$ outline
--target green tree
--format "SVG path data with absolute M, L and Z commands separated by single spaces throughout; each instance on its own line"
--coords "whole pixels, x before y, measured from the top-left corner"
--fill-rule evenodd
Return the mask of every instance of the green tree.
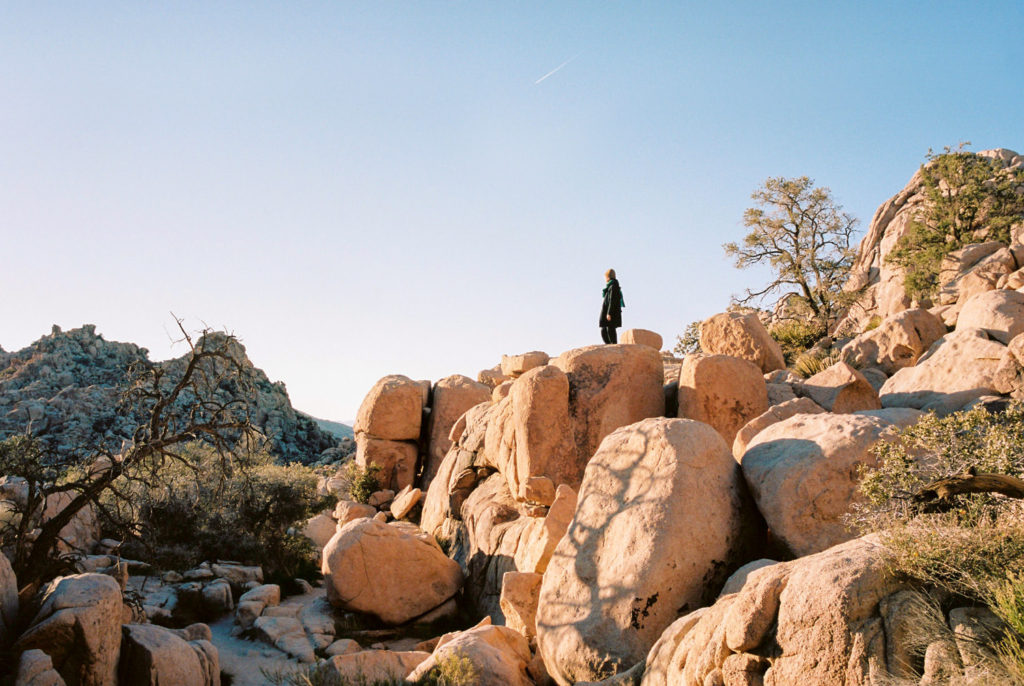
M 724 244 L 725 253 L 735 259 L 735 267 L 742 269 L 757 265 L 768 265 L 773 273 L 771 281 L 761 290 L 747 290 L 743 297 L 733 297 L 736 304 L 750 304 L 783 290 L 795 289 L 795 298 L 806 311 L 807 317 L 826 326 L 834 321 L 851 296 L 842 289 L 853 261 L 852 241 L 857 221 L 836 203 L 827 187 L 815 187 L 813 180 L 805 176 L 798 178 L 772 177 L 750 195 L 758 206 L 745 210 L 743 222 L 750 230 L 741 244 L 732 242 Z
M 700 345 L 701 321 L 693 321 L 687 325 L 682 335 L 677 335 L 676 340 L 676 344 L 673 349 L 673 353 L 683 356 L 700 352 Z
M 981 240 L 994 240 L 1010 242 L 1010 226 L 1024 217 L 1024 196 L 1019 189 L 1024 183 L 1024 170 L 1005 169 L 998 160 L 973 153 L 964 148 L 970 143 L 960 143 L 956 149 L 945 147 L 941 155 L 929 150 L 926 161 L 920 168 L 921 186 L 926 200 L 921 210 L 908 225 L 908 229 L 886 257 L 887 261 L 902 268 L 905 274 L 905 292 L 912 300 L 930 299 L 938 291 L 941 266 L 945 256 L 967 244 Z

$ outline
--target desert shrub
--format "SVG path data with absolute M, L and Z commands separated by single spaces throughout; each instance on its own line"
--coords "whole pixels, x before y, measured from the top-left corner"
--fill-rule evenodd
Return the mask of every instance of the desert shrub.
M 147 483 L 125 484 L 131 492 L 131 513 L 125 512 L 122 501 L 105 502 L 107 526 L 117 527 L 132 521 L 133 534 L 125 554 L 136 554 L 164 568 L 181 569 L 212 559 L 229 559 L 262 566 L 269 581 L 281 581 L 316 575 L 315 552 L 312 542 L 293 530 L 310 517 L 329 506 L 328 500 L 317 494 L 317 477 L 312 470 L 299 464 L 278 465 L 267 450 L 228 456 L 216 453 L 203 443 L 192 443 L 180 451 L 181 460 L 169 462 Z
M 787 364 L 793 364 L 826 334 L 825 328 L 818 323 L 811 320 L 792 319 L 780 322 L 774 325 L 769 332 L 773 339 L 778 342 L 783 353 Z
M 371 464 L 364 469 L 353 460 L 349 460 L 342 468 L 338 474 L 341 482 L 340 489 L 340 494 L 342 498 L 361 503 L 367 503 L 372 494 L 382 488 L 380 479 L 381 469 L 377 464 Z
M 991 585 L 992 608 L 1009 629 L 997 647 L 1002 663 L 1019 683 L 1024 683 L 1024 572 L 1008 571 L 1005 579 Z
M 894 440 L 879 442 L 874 448 L 878 465 L 863 472 L 860 489 L 865 501 L 856 507 L 851 518 L 863 532 L 878 531 L 886 548 L 886 561 L 891 571 L 990 606 L 1007 623 L 1007 633 L 999 647 L 1007 669 L 1020 668 L 1024 654 L 1024 582 L 1019 573 L 1008 575 L 1007 571 L 1024 569 L 1024 502 L 996 493 L 964 493 L 939 500 L 929 496 L 929 488 L 939 480 L 978 473 L 998 474 L 1019 478 L 1024 474 L 1024 405 L 1013 403 L 1002 413 L 990 414 L 981 408 L 940 418 L 928 414 L 919 423 L 900 431 Z
M 383 679 L 372 679 L 360 673 L 350 678 L 342 677 L 332 674 L 322 674 L 314 664 L 302 667 L 296 667 L 288 669 L 274 669 L 260 668 L 260 673 L 268 683 L 274 686 L 402 686 L 407 682 L 399 676 Z
M 702 321 L 693 321 L 688 324 L 685 329 L 683 335 L 676 335 L 676 343 L 672 351 L 675 354 L 681 356 L 698 353 L 701 351 L 700 343 L 701 325 Z
M 421 686 L 472 686 L 480 682 L 480 675 L 474 663 L 463 652 L 455 651 L 438 660 L 437 664 L 417 683 Z
M 942 154 L 936 154 L 929 150 L 926 161 L 921 167 L 922 186 L 926 201 L 920 212 L 908 225 L 908 229 L 885 259 L 902 268 L 905 275 L 905 292 L 912 300 L 924 300 L 932 297 L 938 289 L 940 269 L 945 256 L 967 244 L 982 240 L 1010 242 L 1010 226 L 1024 217 L 1024 195 L 1017 190 L 1024 181 L 1024 170 L 1005 170 L 998 161 L 969 152 L 964 147 L 970 143 L 961 143 L 955 150 L 947 146 Z
M 863 332 L 871 331 L 878 328 L 882 322 L 882 317 L 876 314 L 872 316 L 866 324 Z
M 810 377 L 827 369 L 837 363 L 844 360 L 843 356 L 838 351 L 827 354 L 822 354 L 812 351 L 800 355 L 792 365 L 791 370 L 795 374 L 805 379 Z

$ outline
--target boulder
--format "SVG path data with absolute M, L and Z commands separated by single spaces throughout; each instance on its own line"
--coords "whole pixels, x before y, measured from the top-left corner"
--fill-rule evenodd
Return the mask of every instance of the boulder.
M 769 406 L 766 384 L 759 368 L 752 363 L 730 355 L 687 355 L 680 372 L 679 393 L 679 416 L 699 421 L 713 426 L 730 446 L 735 439 L 736 433 L 748 422 L 768 410 Z
M 318 549 L 322 549 L 334 534 L 337 527 L 337 521 L 330 515 L 328 511 L 317 515 L 308 520 L 302 531 L 303 535 L 310 539 Z
M 480 624 L 468 630 L 445 635 L 441 638 L 432 654 L 407 676 L 407 682 L 416 683 L 447 658 L 465 659 L 471 662 L 477 677 L 471 681 L 476 686 L 533 686 L 526 669 L 531 657 L 527 640 L 519 633 L 505 626 L 493 626 L 487 617 Z
M 769 426 L 799 414 L 819 414 L 827 411 L 808 397 L 803 398 L 796 398 L 771 407 L 767 411 L 751 420 L 743 426 L 737 434 L 732 446 L 733 455 L 737 461 L 741 460 L 751 440 L 760 432 Z
M 500 605 L 506 621 L 506 626 L 517 631 L 529 640 L 536 638 L 536 617 L 542 574 L 525 572 L 506 572 L 503 577 Z
M 636 328 L 623 331 L 619 338 L 622 344 L 630 344 L 645 345 L 660 351 L 663 344 L 663 339 L 661 335 L 655 332 L 643 329 L 634 329 Z
M 477 378 L 478 382 L 482 383 L 490 388 L 494 389 L 505 382 L 512 379 L 502 373 L 500 365 L 498 365 L 493 368 L 480 371 Z
M 361 652 L 363 649 L 359 643 L 352 639 L 343 638 L 333 642 L 324 650 L 326 657 L 332 657 L 338 655 L 347 655 Z
M 423 470 L 422 480 L 423 488 L 427 488 L 434 477 L 441 462 L 452 445 L 449 435 L 455 423 L 467 410 L 476 405 L 490 400 L 492 391 L 490 387 L 462 375 L 452 375 L 439 380 L 433 387 L 431 410 L 429 418 L 428 443 Z
M 122 595 L 118 582 L 109 576 L 100 574 L 84 574 L 57 578 L 48 585 L 42 595 L 40 606 L 28 629 L 15 644 L 15 651 L 43 649 L 51 658 L 56 669 L 68 684 L 87 686 L 104 686 L 115 683 L 121 642 Z
M 585 461 L 594 453 L 604 437 L 619 427 L 651 417 L 659 417 L 664 413 L 663 376 L 663 365 L 659 352 L 647 346 L 618 344 L 590 346 L 565 352 L 551 363 L 568 375 L 570 401 L 569 406 L 578 457 Z
M 769 426 L 754 437 L 742 458 L 742 471 L 760 510 L 774 536 L 797 556 L 815 553 L 850 539 L 853 535 L 842 520 L 859 496 L 857 490 L 860 466 L 874 466 L 876 459 L 869 449 L 878 441 L 883 439 L 894 425 L 892 421 L 876 416 L 825 413 L 821 414 L 799 414 Z M 901 426 L 912 423 L 920 413 L 903 416 Z
M 875 537 L 865 537 L 786 563 L 775 564 L 752 572 L 739 592 L 721 597 L 715 604 L 676 621 L 658 643 L 658 655 L 652 650 L 641 686 L 702 686 L 709 683 L 763 684 L 767 686 L 787 686 L 793 684 L 875 684 L 885 673 L 892 649 L 900 650 L 902 646 L 887 647 L 880 607 L 884 599 L 902 589 L 904 585 L 886 572 L 882 549 Z M 768 651 L 773 655 L 770 661 L 758 656 Z
M 430 653 L 417 651 L 366 650 L 358 652 L 336 655 L 319 663 L 316 669 L 317 676 L 321 681 L 316 683 L 335 684 L 347 684 L 402 683 L 404 678 L 430 657 Z
M 784 357 L 780 346 L 771 336 L 756 313 L 724 312 L 713 316 L 701 323 L 700 345 L 703 352 L 710 355 L 729 355 L 751 362 L 766 373 L 785 368 Z
M 346 500 L 339 500 L 336 505 L 333 513 L 333 517 L 337 522 L 337 527 L 343 526 L 350 521 L 363 518 L 370 518 L 377 514 L 377 509 L 365 503 Z
M 62 553 L 89 553 L 101 537 L 100 521 L 95 508 L 91 503 L 74 514 L 69 523 L 60 530 L 57 550 Z M 66 491 L 61 491 L 47 495 L 41 519 L 42 524 L 47 522 L 65 509 L 77 494 Z
M 968 329 L 982 329 L 991 338 L 1005 344 L 1024 331 L 1024 293 L 1012 290 L 993 290 L 978 294 L 966 301 L 957 320 L 957 331 Z
M 501 363 L 501 373 L 505 376 L 512 379 L 517 378 L 526 372 L 534 368 L 543 366 L 549 363 L 550 357 L 545 353 L 541 351 L 534 351 L 515 355 L 503 355 Z
M 357 435 L 361 433 L 372 437 L 397 441 L 415 441 L 419 439 L 424 405 L 424 393 L 420 383 L 402 375 L 390 375 L 382 378 L 372 387 L 359 408 L 354 428 Z
M 255 587 L 240 596 L 236 610 L 235 621 L 243 629 L 248 629 L 263 612 L 265 608 L 278 605 L 281 597 L 280 587 L 275 584 L 268 584 Z
M 511 419 L 503 433 L 511 433 L 507 440 L 503 435 L 504 450 L 508 451 L 508 458 L 497 457 L 513 495 L 520 500 L 527 500 L 529 482 L 536 477 L 546 477 L 553 483 L 566 483 L 576 487 L 581 480 L 585 461 L 579 459 L 574 443 L 569 407 L 570 382 L 567 374 L 557 367 L 549 365 L 532 369 L 514 381 L 507 401 L 510 405 Z M 501 452 L 501 448 L 491 448 L 494 434 L 489 433 L 487 447 L 488 453 Z
M 1000 394 L 1009 395 L 1016 399 L 1024 399 L 1024 333 L 1012 339 L 1005 350 L 995 371 L 993 381 L 993 389 Z
M 402 519 L 406 517 L 420 501 L 423 493 L 421 489 L 407 486 L 400 492 L 396 495 L 389 508 L 392 516 L 396 519 Z
M 939 280 L 941 286 L 937 299 L 939 305 L 961 305 L 977 294 L 994 290 L 1000 279 L 1014 271 L 1017 267 L 1013 254 L 1003 243 L 996 241 L 986 243 L 971 244 L 950 253 L 944 258 L 940 269 Z
M 862 410 L 880 409 L 881 405 L 878 393 L 861 373 L 845 362 L 840 361 L 811 377 L 794 388 L 798 394 L 812 399 L 820 406 L 833 413 L 850 413 Z
M 859 335 L 842 347 L 843 358 L 859 367 L 876 367 L 889 375 L 905 367 L 913 366 L 921 355 L 937 340 L 946 334 L 946 326 L 940 318 L 925 309 L 909 309 L 890 316 L 881 322 L 877 328 Z
M 126 624 L 122 628 L 121 657 L 119 675 L 121 686 L 157 686 L 161 684 L 173 684 L 183 686 L 220 686 L 219 650 L 208 640 L 187 641 L 171 630 L 151 624 Z
M 724 577 L 718 578 L 731 562 L 742 535 L 742 486 L 737 465 L 718 432 L 696 421 L 663 418 L 645 420 L 616 431 L 606 438 L 586 469 L 574 518 L 554 552 L 542 579 L 537 618 L 538 647 L 551 676 L 561 685 L 606 678 L 643 660 L 654 641 L 679 613 L 703 605 Z
M 44 651 L 37 649 L 23 651 L 19 659 L 17 674 L 14 681 L 14 686 L 66 686 L 66 683 L 59 673 L 54 669 L 51 658 Z
M 364 469 L 374 464 L 381 469 L 379 477 L 382 487 L 397 490 L 413 484 L 416 472 L 418 453 L 418 445 L 409 442 L 374 438 L 364 434 L 356 434 L 356 463 Z
M 992 393 L 995 389 L 995 375 L 1006 348 L 1002 343 L 991 340 L 982 329 L 959 329 L 937 340 L 914 366 L 899 370 L 885 382 L 880 391 L 880 399 L 883 407 L 910 407 L 920 409 L 934 409 L 944 413 L 957 409 L 976 397 Z
M 0 553 L 0 645 L 6 645 L 8 641 L 14 638 L 19 609 L 18 586 L 16 577 L 6 555 Z
M 400 529 L 371 519 L 360 519 L 342 526 L 324 549 L 322 567 L 327 585 L 327 595 L 332 604 L 347 610 L 373 614 L 388 624 L 401 624 L 438 606 L 453 596 L 461 587 L 463 576 L 459 565 L 445 556 L 439 549 Z M 388 574 L 380 574 L 378 570 L 388 570 Z
M 215 618 L 230 611 L 234 610 L 234 605 L 231 584 L 225 579 L 216 579 L 202 586 L 201 594 L 202 604 L 206 615 Z
M 255 620 L 252 628 L 253 632 L 258 639 L 296 658 L 301 662 L 310 663 L 316 662 L 314 647 L 300 620 L 296 616 L 277 615 L 267 612 Z M 277 607 L 270 610 L 284 611 L 285 608 Z

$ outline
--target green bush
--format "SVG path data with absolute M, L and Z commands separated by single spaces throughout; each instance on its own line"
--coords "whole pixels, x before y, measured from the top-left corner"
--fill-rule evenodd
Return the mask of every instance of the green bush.
M 818 323 L 811 320 L 794 319 L 784 321 L 775 325 L 770 329 L 769 333 L 779 344 L 787 364 L 791 365 L 826 334 L 825 328 Z
M 417 683 L 421 686 L 473 686 L 481 681 L 480 676 L 475 664 L 463 653 L 459 651 L 455 651 L 438 660 L 437 664 Z
M 700 343 L 701 325 L 702 321 L 693 321 L 688 324 L 681 336 L 677 335 L 676 339 L 676 343 L 672 351 L 675 354 L 681 356 L 698 353 L 701 351 Z
M 343 498 L 366 504 L 373 493 L 381 489 L 381 468 L 375 464 L 370 464 L 365 470 L 352 459 L 341 468 L 339 475 L 341 481 L 340 494 Z
M 250 455 L 220 455 L 205 444 L 192 443 L 179 453 L 181 459 L 167 462 L 146 482 L 136 481 L 123 484 L 122 489 L 131 493 L 131 512 L 124 512 L 124 502 L 112 498 L 106 501 L 107 526 L 122 527 L 116 534 L 134 534 L 125 545 L 125 555 L 142 557 L 162 568 L 177 569 L 189 568 L 204 560 L 223 559 L 262 565 L 268 581 L 286 581 L 299 577 L 311 578 L 316 575 L 315 550 L 311 541 L 293 531 L 310 517 L 330 506 L 329 499 L 317 495 L 317 477 L 311 469 L 298 464 L 278 465 L 266 450 Z M 131 522 L 131 531 L 123 531 L 126 522 Z
M 1009 243 L 1011 225 L 1024 218 L 1024 196 L 1016 190 L 1024 181 L 1024 170 L 1006 170 L 995 160 L 977 155 L 964 149 L 967 144 L 962 143 L 954 150 L 946 146 L 943 154 L 935 154 L 930 150 L 920 170 L 926 202 L 918 215 L 909 223 L 907 231 L 885 259 L 902 268 L 905 275 L 905 292 L 910 299 L 920 301 L 932 298 L 938 290 L 941 265 L 945 256 L 969 243 L 997 240 Z
M 1024 572 L 1008 571 L 1005 580 L 993 584 L 991 588 L 992 608 L 1008 628 L 997 649 L 1003 664 L 1014 678 L 1020 683 L 1024 683 Z

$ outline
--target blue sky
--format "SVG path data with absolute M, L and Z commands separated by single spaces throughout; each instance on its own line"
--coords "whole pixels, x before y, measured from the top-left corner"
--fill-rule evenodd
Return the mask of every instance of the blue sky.
M 735 2 L 382 2 L 4 3 L 0 9 L 0 347 L 17 350 L 58 324 L 66 328 L 94 322 L 106 338 L 143 344 L 159 359 L 182 353 L 170 344 L 174 312 L 194 328 L 207 324 L 239 334 L 255 363 L 286 384 L 296 407 L 326 418 L 351 419 L 371 383 L 388 372 L 432 379 L 489 368 L 505 353 L 562 350 L 600 342 L 597 320 L 604 269 L 617 269 L 627 301 L 623 325 L 657 330 L 670 342 L 689 322 L 725 309 L 730 295 L 761 283 L 765 273 L 735 271 L 720 246 L 743 235 L 741 216 L 751 193 L 767 176 L 812 176 L 867 227 L 876 206 L 901 189 L 929 150 L 969 139 L 975 148 L 1024 149 L 1024 2 Z

